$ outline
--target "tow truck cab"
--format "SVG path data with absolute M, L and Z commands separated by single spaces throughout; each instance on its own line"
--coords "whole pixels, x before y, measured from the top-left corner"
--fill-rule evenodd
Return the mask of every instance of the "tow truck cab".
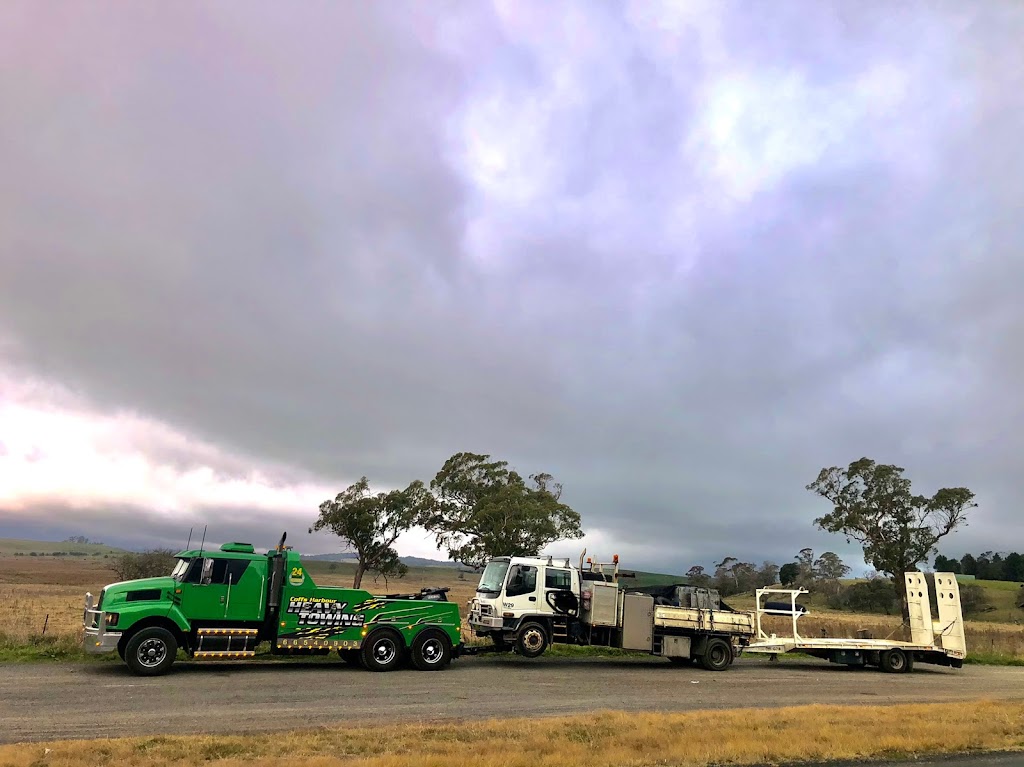
M 249 543 L 226 543 L 217 550 L 189 550 L 178 553 L 172 572 L 166 576 L 114 583 L 104 587 L 96 601 L 87 593 L 83 617 L 85 650 L 92 653 L 117 652 L 134 673 L 150 676 L 168 671 L 180 649 L 193 659 L 237 660 L 253 657 L 260 642 L 269 642 L 272 654 L 325 654 L 335 650 L 348 663 L 377 671 L 387 671 L 409 662 L 419 670 L 444 669 L 461 650 L 459 607 L 446 599 L 448 588 L 424 589 L 417 593 L 375 596 L 362 589 L 318 586 L 304 567 L 299 554 L 284 545 L 284 535 L 277 547 L 259 555 Z

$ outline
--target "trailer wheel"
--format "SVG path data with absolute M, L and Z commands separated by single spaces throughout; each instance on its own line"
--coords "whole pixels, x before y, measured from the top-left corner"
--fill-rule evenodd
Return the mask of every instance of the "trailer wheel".
M 516 636 L 515 648 L 518 653 L 527 658 L 535 658 L 544 653 L 548 645 L 547 633 L 542 625 L 536 622 L 528 622 L 521 626 Z
M 432 671 L 441 670 L 450 665 L 452 654 L 451 642 L 445 633 L 436 629 L 429 629 L 420 632 L 413 641 L 411 648 L 411 658 L 412 664 L 418 671 Z
M 729 643 L 722 639 L 718 638 L 712 638 L 708 642 L 704 652 L 700 657 L 700 663 L 703 668 L 713 671 L 721 671 L 726 669 L 732 662 L 732 649 Z
M 154 676 L 166 673 L 175 660 L 178 647 L 174 635 L 166 629 L 159 627 L 148 627 L 140 630 L 129 639 L 125 647 L 125 661 L 131 671 L 137 675 L 146 676 Z
M 404 644 L 400 634 L 390 629 L 379 629 L 368 636 L 364 641 L 360 651 L 363 664 L 368 670 L 381 672 L 392 670 L 402 662 L 404 653 Z
M 890 673 L 906 673 L 910 671 L 912 667 L 912 662 L 909 656 L 901 650 L 894 648 L 881 653 L 879 663 L 881 670 Z

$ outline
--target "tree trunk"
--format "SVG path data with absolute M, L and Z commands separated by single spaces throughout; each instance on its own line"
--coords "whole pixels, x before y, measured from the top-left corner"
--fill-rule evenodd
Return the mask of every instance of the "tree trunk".
M 901 607 L 901 614 L 904 627 L 909 627 L 910 622 L 909 607 L 907 599 L 905 580 L 905 572 L 893 572 L 894 585 Z
M 366 571 L 366 567 L 362 560 L 357 561 L 353 584 L 353 589 L 357 589 L 361 587 L 361 583 L 363 576 Z

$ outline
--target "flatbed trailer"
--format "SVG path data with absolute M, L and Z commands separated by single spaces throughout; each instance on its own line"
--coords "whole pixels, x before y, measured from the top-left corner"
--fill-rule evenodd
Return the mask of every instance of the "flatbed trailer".
M 798 630 L 798 619 L 808 612 L 797 604 L 798 595 L 808 593 L 805 589 L 762 588 L 757 590 L 754 615 L 756 639 L 744 648 L 744 652 L 777 656 L 785 653 L 798 652 L 842 664 L 857 666 L 872 666 L 891 673 L 912 672 L 915 661 L 957 668 L 962 667 L 966 654 L 964 626 L 958 585 L 954 573 L 934 573 L 934 581 L 938 619 L 933 620 L 928 583 L 921 572 L 905 573 L 905 588 L 908 598 L 911 638 L 910 642 L 892 639 L 815 637 L 803 637 Z M 781 636 L 765 633 L 762 622 L 764 615 L 784 616 L 790 619 L 790 636 Z M 788 606 L 763 606 L 762 599 L 771 595 L 785 595 L 789 602 Z

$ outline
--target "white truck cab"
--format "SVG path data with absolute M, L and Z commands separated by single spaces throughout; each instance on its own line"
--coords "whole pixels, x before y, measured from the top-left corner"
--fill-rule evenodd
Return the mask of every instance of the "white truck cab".
M 551 557 L 499 557 L 491 560 L 484 569 L 475 596 L 469 603 L 469 624 L 478 636 L 490 636 L 498 647 L 515 645 L 524 622 L 541 622 L 548 634 L 554 633 L 556 629 L 568 629 L 568 619 L 579 617 L 580 570 L 573 567 L 568 559 L 555 559 Z M 526 636 L 516 649 L 529 658 L 538 655 L 546 649 L 550 635 L 543 642 L 535 630 Z

